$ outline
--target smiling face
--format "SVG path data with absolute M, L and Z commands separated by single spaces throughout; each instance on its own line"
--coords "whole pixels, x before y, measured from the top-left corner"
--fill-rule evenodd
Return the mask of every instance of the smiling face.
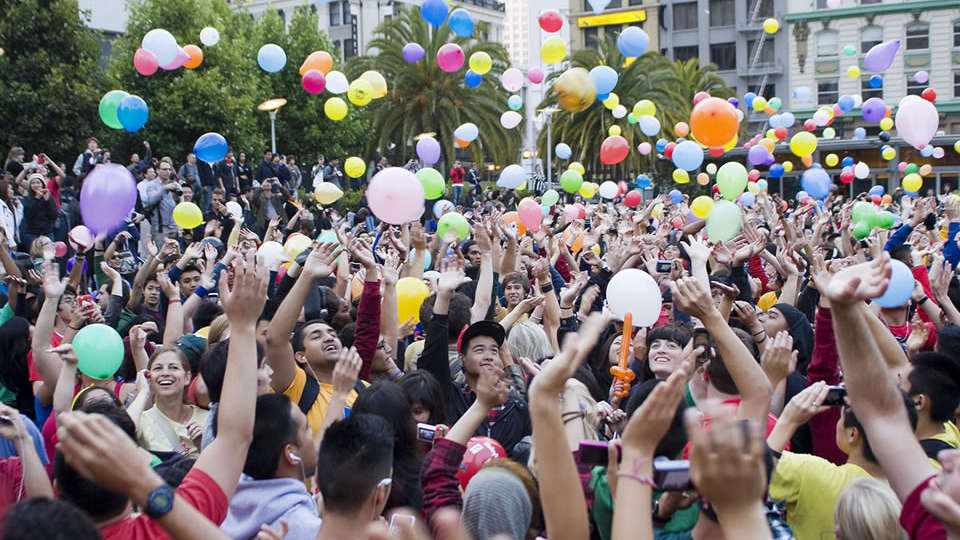
M 657 379 L 664 380 L 675 370 L 678 365 L 682 355 L 682 347 L 677 343 L 671 340 L 663 339 L 655 339 L 650 343 L 648 354 L 648 364 Z
M 499 346 L 494 338 L 486 336 L 476 336 L 470 340 L 468 344 L 464 344 L 465 348 L 465 352 L 460 353 L 460 357 L 463 367 L 464 372 L 469 375 L 477 375 L 480 369 L 487 366 L 501 366 L 501 361 L 499 355 Z
M 307 325 L 302 331 L 303 348 L 302 352 L 307 362 L 314 366 L 336 363 L 342 349 L 342 345 L 336 332 L 331 326 L 321 322 L 315 322 Z
M 504 290 L 504 296 L 507 302 L 509 310 L 513 308 L 523 300 L 526 294 L 522 284 L 512 281 L 505 285 Z
M 167 350 L 154 355 L 149 366 L 151 392 L 157 396 L 182 396 L 190 377 L 190 372 L 184 364 L 182 355 L 174 351 Z

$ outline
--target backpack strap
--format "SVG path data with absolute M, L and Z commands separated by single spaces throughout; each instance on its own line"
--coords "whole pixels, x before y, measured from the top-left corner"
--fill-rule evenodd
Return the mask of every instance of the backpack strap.
M 304 387 L 298 406 L 302 412 L 306 415 L 309 411 L 318 397 L 320 388 L 318 381 L 307 374 Z
M 165 419 L 160 414 L 156 406 L 155 406 L 143 413 L 149 415 L 151 419 L 157 426 L 170 445 L 173 452 L 182 455 L 187 453 L 183 447 L 173 429 Z
M 363 392 L 366 388 L 362 380 L 358 379 L 355 383 L 353 389 L 358 395 Z
M 938 439 L 926 439 L 919 441 L 922 448 L 927 456 L 932 459 L 936 460 L 940 451 L 945 450 L 951 450 L 955 448 L 948 443 Z

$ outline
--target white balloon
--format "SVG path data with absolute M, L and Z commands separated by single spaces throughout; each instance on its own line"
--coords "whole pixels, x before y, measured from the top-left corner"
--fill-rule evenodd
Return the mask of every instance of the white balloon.
M 825 126 L 830 119 L 830 116 L 828 112 L 824 110 L 819 110 L 814 113 L 812 118 L 817 126 Z
M 606 291 L 606 295 L 609 307 L 614 316 L 619 320 L 623 320 L 625 313 L 632 313 L 632 326 L 639 327 L 652 326 L 659 318 L 661 312 L 662 300 L 659 287 L 654 279 L 644 271 L 634 268 L 622 270 L 614 275 L 609 282 Z
M 518 112 L 514 111 L 505 111 L 500 118 L 500 122 L 503 127 L 507 129 L 512 129 L 519 125 L 523 118 Z
M 497 181 L 497 186 L 509 189 L 518 189 L 526 180 L 526 170 L 521 166 L 516 164 L 512 164 L 503 169 Z
M 339 71 L 330 71 L 326 76 L 326 89 L 332 93 L 337 94 L 341 94 L 348 91 L 349 83 L 345 75 Z
M 257 254 L 268 268 L 271 270 L 276 270 L 279 266 L 281 262 L 281 257 L 284 253 L 283 246 L 279 243 L 275 241 L 266 241 L 257 250 Z
M 737 108 L 735 111 L 738 119 L 738 122 L 743 122 L 744 117 L 744 113 L 741 109 Z
M 141 47 L 154 53 L 160 66 L 168 65 L 176 59 L 178 48 L 177 41 L 171 33 L 164 29 L 152 29 L 145 34 L 142 39 Z
M 455 130 L 454 135 L 456 138 L 464 141 L 471 142 L 477 138 L 478 134 L 478 127 L 472 123 L 468 122 L 463 124 L 462 124 Z
M 242 207 L 235 201 L 228 201 L 225 205 L 227 210 L 230 215 L 238 217 L 242 217 L 243 213 Z
M 602 198 L 608 199 L 612 199 L 616 197 L 619 193 L 619 188 L 615 182 L 609 180 L 602 182 L 598 190 Z
M 501 78 L 501 83 L 506 90 L 512 92 L 518 91 L 523 85 L 523 74 L 518 68 L 509 68 L 502 73 Z
M 861 161 L 856 164 L 854 168 L 854 174 L 856 178 L 860 179 L 864 179 L 868 177 L 870 172 L 869 166 L 865 162 Z
M 203 45 L 208 46 L 212 46 L 217 44 L 220 38 L 219 32 L 216 28 L 210 27 L 206 27 L 201 30 L 200 35 L 200 40 Z
M 440 199 L 434 204 L 433 208 L 433 212 L 436 218 L 440 218 L 445 212 L 449 210 L 453 210 L 454 206 L 452 202 L 444 199 Z
M 619 119 L 624 117 L 627 113 L 626 107 L 621 104 L 616 106 L 612 111 L 613 117 Z

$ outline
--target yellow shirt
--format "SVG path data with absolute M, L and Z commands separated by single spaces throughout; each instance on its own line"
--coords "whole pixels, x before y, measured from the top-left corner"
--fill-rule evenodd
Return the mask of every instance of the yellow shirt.
M 308 423 L 315 437 L 323 424 L 333 391 L 333 385 L 319 381 L 319 391 L 316 399 L 306 415 Z M 298 405 L 306 384 L 306 373 L 301 367 L 296 367 L 295 376 L 293 380 L 283 393 L 292 401 L 294 405 Z M 352 389 L 348 394 L 346 401 L 346 413 L 354 403 L 358 394 Z M 365 381 L 363 385 L 369 385 Z
M 871 477 L 866 471 L 857 465 L 849 463 L 839 466 L 816 456 L 804 454 L 796 454 L 784 451 L 774 471 L 769 490 L 770 497 L 775 500 L 785 500 L 787 505 L 787 523 L 792 527 L 796 540 L 820 540 L 824 534 L 833 534 L 835 528 L 834 517 L 834 507 L 843 489 L 856 479 Z
M 140 445 L 150 451 L 166 452 L 177 451 L 173 446 L 167 433 L 172 433 L 188 457 L 195 458 L 199 457 L 200 450 L 189 436 L 186 426 L 167 417 L 158 407 L 155 406 L 141 414 L 139 439 Z M 190 419 L 187 423 L 195 422 L 202 427 L 205 426 L 209 411 L 192 405 L 186 405 L 192 409 L 192 414 Z M 162 427 L 161 422 L 169 427 L 169 431 Z
M 960 431 L 953 422 L 948 421 L 943 424 L 944 431 L 933 436 L 931 439 L 939 440 L 948 444 L 954 448 L 960 448 Z M 939 470 L 942 469 L 942 465 L 935 458 L 928 458 L 935 468 Z

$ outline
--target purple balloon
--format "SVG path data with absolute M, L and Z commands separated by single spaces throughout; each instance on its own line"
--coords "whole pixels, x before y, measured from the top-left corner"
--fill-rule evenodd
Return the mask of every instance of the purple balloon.
M 418 140 L 416 147 L 416 151 L 419 158 L 427 165 L 431 165 L 437 163 L 439 160 L 441 152 L 441 147 L 438 141 L 432 137 L 426 136 Z
M 886 114 L 887 108 L 882 99 L 874 97 L 863 102 L 861 111 L 863 119 L 868 122 L 878 122 L 883 119 L 884 115 Z
M 72 257 L 67 260 L 65 266 L 66 274 L 72 272 L 75 262 L 76 257 Z M 83 258 L 83 273 L 86 274 L 87 268 L 87 263 L 86 258 Z
M 109 164 L 96 167 L 84 180 L 80 196 L 80 206 L 83 222 L 94 235 L 108 233 L 120 226 L 133 210 L 137 197 L 137 190 L 134 178 L 126 168 L 118 164 Z
M 770 157 L 770 152 L 764 147 L 760 145 L 754 145 L 748 151 L 748 162 L 752 165 L 762 165 L 766 164 Z
M 423 47 L 417 43 L 407 43 L 402 50 L 402 55 L 405 61 L 412 63 L 417 62 L 425 56 L 425 51 Z
M 863 61 L 865 70 L 875 73 L 881 73 L 888 69 L 892 64 L 896 54 L 900 46 L 900 40 L 891 40 L 873 46 L 866 54 Z

